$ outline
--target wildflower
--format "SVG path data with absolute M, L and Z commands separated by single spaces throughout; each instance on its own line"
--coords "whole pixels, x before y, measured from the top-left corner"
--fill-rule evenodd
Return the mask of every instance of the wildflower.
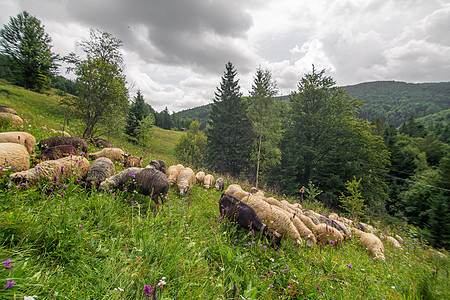
M 274 262 L 274 258 L 270 258 L 270 261 Z
M 269 287 L 273 288 L 274 287 L 273 284 L 269 284 Z
M 172 220 L 169 221 L 169 226 L 173 225 L 172 224 Z
M 84 228 L 83 227 L 83 225 L 79 225 L 80 229 Z
M 288 289 L 292 289 L 292 287 L 288 285 L 287 287 Z
M 23 182 L 24 183 L 21 183 L 22 186 L 26 186 L 27 184 Z
M 283 270 L 282 268 L 281 273 L 283 273 L 284 275 L 285 271 L 284 268 Z M 314 275 L 315 275 L 315 274 L 314 273 Z
M 144 293 L 147 299 L 149 299 L 149 296 L 153 293 L 154 289 L 155 288 L 149 285 L 145 285 L 143 289 L 143 293 Z
M 265 276 L 263 275 L 261 275 L 260 278 L 265 278 Z
M 352 265 L 350 264 L 346 264 L 347 267 L 352 268 Z
M 226 270 L 225 269 L 221 267 L 220 270 L 222 271 Z
M 271 270 L 269 273 L 272 274 L 274 274 L 274 271 Z
M 11 261 L 9 258 L 3 262 L 4 267 L 10 270 L 11 270 L 13 266 L 11 266 Z
M 12 281 L 7 280 L 7 284 L 5 285 L 4 289 L 8 289 L 12 288 L 15 284 L 15 281 L 14 280 Z

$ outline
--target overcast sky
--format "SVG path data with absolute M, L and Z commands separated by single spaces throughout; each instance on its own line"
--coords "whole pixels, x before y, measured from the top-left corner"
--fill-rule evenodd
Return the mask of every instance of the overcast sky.
M 249 0 L 0 0 L 0 24 L 8 23 L 9 18 L 24 10 L 40 19 L 51 38 L 54 52 L 63 55 L 73 52 L 81 54 L 77 42 L 88 37 L 90 28 L 107 31 L 123 41 L 123 52 L 126 65 L 126 76 L 131 88 L 130 96 L 134 96 L 138 87 L 142 92 L 145 100 L 158 112 L 167 107 L 171 112 L 211 103 L 227 62 L 231 61 L 236 69 L 242 92 L 245 96 L 250 90 L 256 69 L 260 66 L 271 71 L 281 94 L 288 94 L 297 88 L 297 84 L 304 74 L 312 70 L 312 63 L 318 69 L 326 69 L 328 75 L 333 77 L 339 86 L 378 80 L 391 80 L 411 82 L 435 82 L 450 81 L 450 0 Z

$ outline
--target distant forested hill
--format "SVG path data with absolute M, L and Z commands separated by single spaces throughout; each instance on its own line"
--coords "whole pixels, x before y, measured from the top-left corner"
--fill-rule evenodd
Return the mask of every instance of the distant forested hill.
M 357 98 L 363 101 L 364 105 L 361 109 L 361 117 L 370 120 L 379 117 L 386 122 L 398 126 L 409 119 L 410 117 L 419 118 L 438 113 L 443 110 L 450 109 L 450 82 L 436 83 L 410 83 L 391 81 L 377 81 L 342 87 L 349 93 L 352 98 Z
M 378 117 L 387 123 L 399 126 L 412 117 L 416 119 L 440 113 L 442 111 L 450 109 L 450 82 L 434 83 L 411 83 L 392 81 L 376 81 L 341 87 L 348 92 L 351 98 L 357 98 L 363 101 L 363 105 L 361 108 L 361 117 L 365 119 L 371 120 Z M 205 127 L 208 120 L 211 109 L 210 104 L 193 108 L 176 113 L 182 118 L 198 119 L 201 124 L 201 128 Z M 281 96 L 277 98 L 288 100 L 289 96 Z M 431 118 L 428 122 L 435 119 Z

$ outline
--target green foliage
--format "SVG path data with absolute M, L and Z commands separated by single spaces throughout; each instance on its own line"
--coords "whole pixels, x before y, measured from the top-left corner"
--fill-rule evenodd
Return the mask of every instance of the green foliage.
M 419 118 L 437 113 L 448 108 L 450 89 L 450 82 L 432 83 L 419 83 L 421 84 L 390 81 L 378 81 L 374 82 L 361 83 L 356 85 L 342 87 L 349 93 L 352 98 L 362 99 L 365 105 L 360 108 L 360 116 L 367 120 L 372 120 L 379 117 L 388 124 L 392 124 L 397 127 L 406 122 L 411 118 Z
M 288 112 L 288 119 L 284 121 L 285 131 L 282 144 L 283 157 L 279 173 L 284 175 L 279 179 L 288 193 L 295 193 L 298 186 L 303 186 L 312 180 L 327 192 L 321 200 L 329 206 L 337 207 L 339 191 L 343 189 L 346 181 L 355 176 L 362 179 L 366 184 L 363 190 L 365 198 L 377 213 L 382 213 L 386 199 L 385 188 L 382 176 L 383 170 L 388 163 L 388 153 L 381 137 L 374 134 L 374 127 L 367 122 L 355 117 L 360 103 L 356 98 L 352 100 L 344 90 L 335 86 L 333 79 L 324 75 L 324 70 L 318 72 L 313 68 L 312 73 L 306 74 L 300 81 L 298 86 L 299 90 L 291 95 L 291 100 Z M 374 168 L 378 168 L 374 173 Z
M 243 101 L 238 81 L 235 77 L 237 73 L 231 62 L 228 62 L 221 82 L 215 94 L 214 102 L 212 108 L 210 123 L 206 133 L 207 137 L 207 161 L 209 166 L 214 170 L 221 173 L 229 173 L 233 176 L 237 176 L 248 171 L 251 154 L 252 140 L 252 130 L 251 123 L 247 116 L 247 104 Z
M 198 121 L 196 120 L 191 123 L 187 132 L 182 137 L 176 145 L 175 149 L 177 157 L 185 164 L 198 168 L 204 166 L 206 147 L 206 137 L 204 133 L 199 130 L 200 125 Z
M 255 75 L 254 80 L 248 101 L 248 116 L 252 122 L 255 137 L 254 148 L 252 152 L 252 160 L 256 166 L 256 180 L 255 187 L 258 188 L 260 172 L 264 174 L 267 169 L 279 165 L 281 160 L 281 155 L 280 144 L 282 136 L 281 125 L 280 108 L 274 100 L 276 93 L 276 84 L 273 80 L 269 70 L 264 71 L 260 68 L 258 68 Z
M 153 133 L 153 128 L 152 128 L 155 123 L 155 119 L 153 115 L 154 114 L 150 114 L 138 122 L 138 125 L 135 130 L 137 138 L 139 144 L 145 148 L 152 148 L 152 145 L 151 145 L 154 134 Z
M 4 25 L 3 29 L 0 30 L 0 41 L 1 53 L 6 56 L 9 70 L 13 76 L 13 82 L 28 89 L 41 92 L 49 86 L 50 80 L 58 66 L 57 61 L 59 57 L 51 51 L 52 46 L 50 36 L 44 31 L 44 27 L 38 19 L 24 10 L 15 17 L 10 17 L 9 23 Z
M 78 97 L 71 103 L 78 111 L 85 123 L 85 128 L 83 134 L 83 138 L 88 139 L 95 135 L 99 124 L 101 123 L 110 125 L 114 123 L 118 124 L 117 120 L 123 119 L 128 109 L 128 92 L 126 86 L 126 78 L 124 74 L 123 58 L 120 49 L 122 42 L 108 33 L 90 29 L 90 39 L 82 41 L 80 44 L 87 57 L 83 60 L 72 53 L 65 59 L 74 65 L 73 69 L 75 70 Z M 123 127 L 113 126 L 108 126 L 107 131 L 119 130 Z
M 140 122 L 149 115 L 152 114 L 153 121 L 152 126 L 155 122 L 154 111 L 150 105 L 145 102 L 140 90 L 138 90 L 136 95 L 134 98 L 134 102 L 131 104 L 127 118 L 127 123 L 125 129 L 125 133 L 130 136 L 135 137 L 139 136 L 136 130 Z
M 355 176 L 353 179 L 351 182 L 349 181 L 346 182 L 346 189 L 347 195 L 341 192 L 341 194 L 339 198 L 341 202 L 341 208 L 349 214 L 351 218 L 357 220 L 364 216 L 365 205 L 364 204 L 364 199 L 362 195 L 360 190 L 360 186 L 361 178 L 357 181 Z
M 307 187 L 303 189 L 306 195 L 306 198 L 311 202 L 313 202 L 317 200 L 316 197 L 322 193 L 324 192 L 317 187 L 310 181 L 309 180 Z

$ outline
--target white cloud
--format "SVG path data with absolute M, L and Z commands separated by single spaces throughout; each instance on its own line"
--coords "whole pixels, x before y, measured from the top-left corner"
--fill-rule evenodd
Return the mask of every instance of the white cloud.
M 122 40 L 127 78 L 134 88 L 131 92 L 132 97 L 139 87 L 147 100 L 158 112 L 167 106 L 171 112 L 210 103 L 229 60 L 235 65 L 244 95 L 250 91 L 254 73 L 259 66 L 270 69 L 283 95 L 295 90 L 299 81 L 305 72 L 310 72 L 312 63 L 318 69 L 326 69 L 339 85 L 345 85 L 374 80 L 398 80 L 419 82 L 430 81 L 449 81 L 450 77 L 450 36 L 447 31 L 450 26 L 450 2 L 438 0 L 344 0 L 340 1 L 274 0 L 212 0 L 208 1 L 198 0 L 138 0 L 122 1 L 116 0 L 80 1 L 58 0 L 0 0 L 0 22 L 5 23 L 22 10 L 26 10 L 40 19 L 53 40 L 54 51 L 62 55 L 78 50 L 75 43 L 88 35 L 90 27 L 105 30 Z

